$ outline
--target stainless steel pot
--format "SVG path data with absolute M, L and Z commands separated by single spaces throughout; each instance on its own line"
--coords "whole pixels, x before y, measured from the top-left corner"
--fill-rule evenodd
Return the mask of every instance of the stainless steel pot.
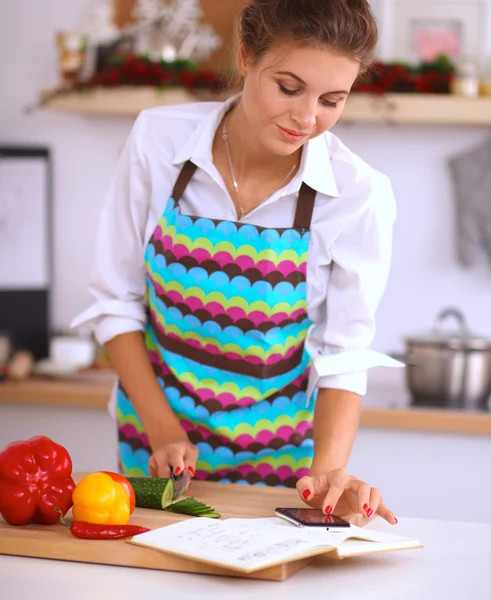
M 491 393 L 491 339 L 476 335 L 469 331 L 463 314 L 456 308 L 447 308 L 438 314 L 433 331 L 427 335 L 406 338 L 406 380 L 414 405 L 446 407 L 454 409 L 481 410 L 488 410 Z M 453 318 L 457 323 L 457 329 L 449 331 L 444 329 L 445 322 Z

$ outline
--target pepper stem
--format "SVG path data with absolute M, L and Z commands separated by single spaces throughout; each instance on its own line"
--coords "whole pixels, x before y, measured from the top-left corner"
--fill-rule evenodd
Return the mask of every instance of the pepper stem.
M 60 515 L 60 517 L 59 522 L 65 526 L 70 529 L 70 524 L 64 519 L 63 515 L 63 511 L 58 507 L 54 507 L 54 511 Z

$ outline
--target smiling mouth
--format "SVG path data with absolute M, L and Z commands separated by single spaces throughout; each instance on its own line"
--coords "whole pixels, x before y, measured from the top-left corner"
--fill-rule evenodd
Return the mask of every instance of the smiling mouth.
M 298 137 L 296 138 L 302 139 L 308 137 L 309 134 L 296 131 L 292 130 L 289 129 L 278 125 L 278 128 L 287 134 L 293 137 Z

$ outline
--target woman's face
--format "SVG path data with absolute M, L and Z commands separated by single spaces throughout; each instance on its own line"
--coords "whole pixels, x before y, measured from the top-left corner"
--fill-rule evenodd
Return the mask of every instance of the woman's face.
M 328 50 L 301 46 L 282 45 L 271 49 L 256 65 L 239 50 L 238 55 L 238 69 L 244 78 L 244 87 L 241 100 L 249 132 L 264 149 L 276 155 L 289 155 L 296 151 L 309 139 L 316 137 L 332 127 L 340 117 L 347 96 L 359 72 L 359 63 L 354 59 L 334 53 Z

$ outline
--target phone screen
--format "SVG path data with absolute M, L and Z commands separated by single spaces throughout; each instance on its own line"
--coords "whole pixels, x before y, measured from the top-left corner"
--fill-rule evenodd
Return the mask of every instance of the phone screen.
M 351 524 L 335 516 L 328 516 L 319 509 L 307 508 L 276 508 L 275 513 L 279 516 L 288 520 L 298 525 L 314 527 L 324 527 L 328 526 L 335 527 L 350 527 Z

